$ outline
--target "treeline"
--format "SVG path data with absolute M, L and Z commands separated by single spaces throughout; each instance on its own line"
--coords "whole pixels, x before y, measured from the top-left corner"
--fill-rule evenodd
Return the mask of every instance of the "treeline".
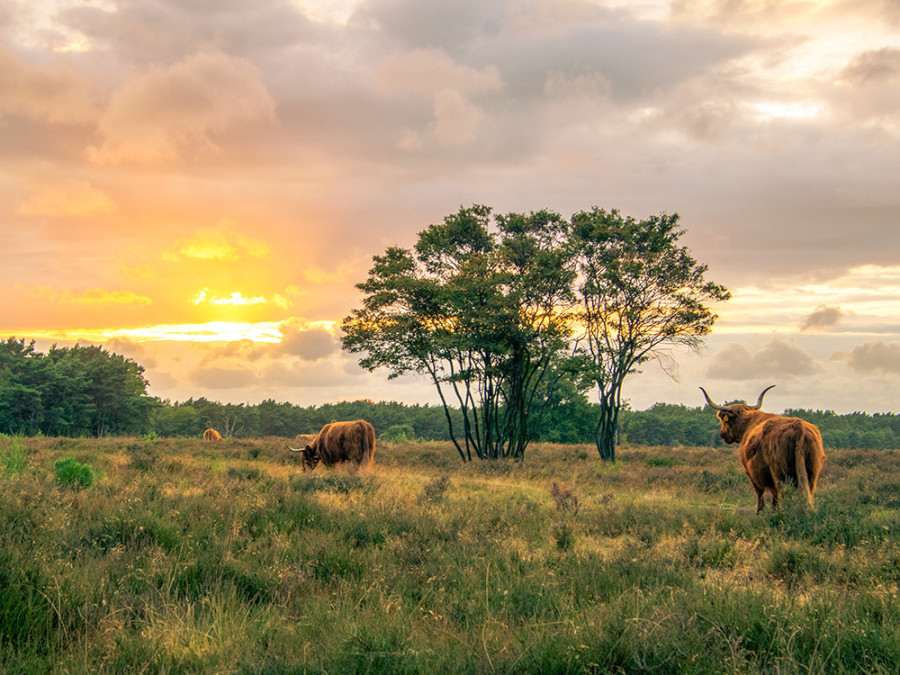
M 252 438 L 316 433 L 326 422 L 364 418 L 373 424 L 382 440 L 450 440 L 444 407 L 358 400 L 304 407 L 268 399 L 258 404 L 225 404 L 202 398 L 173 402 L 147 396 L 143 368 L 136 362 L 98 347 L 51 348 L 46 355 L 36 351 L 32 344 L 10 338 L 0 344 L 0 433 L 55 436 L 102 436 L 117 435 L 179 437 L 198 437 L 211 426 L 227 437 Z M 620 412 L 619 441 L 623 443 L 670 446 L 720 446 L 717 417 L 710 408 L 658 403 L 643 412 L 625 409 Z M 826 448 L 900 449 L 900 415 L 855 413 L 845 415 L 800 409 L 785 412 L 816 424 L 821 430 Z M 590 444 L 600 406 L 572 393 L 538 414 L 530 425 L 536 441 Z M 450 410 L 454 425 L 463 423 L 460 411 Z
M 382 440 L 449 440 L 448 427 L 443 407 L 360 400 L 304 407 L 267 400 L 257 405 L 223 404 L 200 398 L 177 403 L 160 402 L 154 417 L 153 432 L 161 436 L 198 436 L 211 425 L 226 436 L 251 438 L 315 433 L 325 424 L 334 420 L 365 419 L 371 422 Z M 715 411 L 708 407 L 692 407 L 675 404 L 658 403 L 646 410 L 637 411 L 626 409 L 621 412 L 619 442 L 643 445 L 678 446 L 722 446 Z M 847 449 L 900 449 L 900 415 L 855 413 L 840 416 L 834 412 L 797 409 L 784 412 L 816 424 L 821 431 L 826 448 Z M 585 401 L 558 405 L 534 423 L 536 441 L 576 444 L 590 444 L 594 442 L 592 435 L 599 406 Z M 461 415 L 454 411 L 456 425 L 462 423 Z

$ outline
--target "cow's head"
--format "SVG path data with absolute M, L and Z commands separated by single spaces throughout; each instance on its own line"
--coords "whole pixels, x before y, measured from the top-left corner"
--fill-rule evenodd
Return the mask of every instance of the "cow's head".
M 308 445 L 302 450 L 301 455 L 304 467 L 307 470 L 313 470 L 318 465 L 320 458 L 316 449 L 309 445 Z
M 711 400 L 704 388 L 700 387 L 708 404 L 717 411 L 717 416 L 721 424 L 720 431 L 720 436 L 725 443 L 731 444 L 740 442 L 744 434 L 748 422 L 754 412 L 759 411 L 764 397 L 767 391 L 776 385 L 771 385 L 761 392 L 756 405 L 740 404 L 734 404 L 727 406 L 718 405 Z
M 288 449 L 292 452 L 300 453 L 302 463 L 304 470 L 313 470 L 318 464 L 320 460 L 317 450 L 310 445 L 306 445 L 304 448 L 300 449 L 288 446 Z

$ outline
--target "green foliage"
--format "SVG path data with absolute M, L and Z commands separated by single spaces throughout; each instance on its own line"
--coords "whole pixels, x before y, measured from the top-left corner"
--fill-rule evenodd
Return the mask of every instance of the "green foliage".
M 626 377 L 651 358 L 661 358 L 660 348 L 674 345 L 698 347 L 718 318 L 706 305 L 730 299 L 730 293 L 722 286 L 704 279 L 708 267 L 697 262 L 686 248 L 677 244 L 684 231 L 678 228 L 678 214 L 654 216 L 641 221 L 596 207 L 573 215 L 572 221 L 573 238 L 578 252 L 580 280 L 579 291 L 585 327 L 584 366 L 596 386 L 600 401 L 600 411 L 595 432 L 597 449 L 602 459 L 614 460 L 622 386 Z
M 401 443 L 415 440 L 415 432 L 412 425 L 406 424 L 400 425 L 393 425 L 380 435 L 381 440 L 392 443 Z
M 89 487 L 94 483 L 94 475 L 92 467 L 88 464 L 79 463 L 75 457 L 62 458 L 55 463 L 55 478 L 58 485 L 62 487 L 71 487 L 77 489 Z
M 34 344 L 9 338 L 0 344 L 0 433 L 35 435 L 90 435 L 143 434 L 150 430 L 151 411 L 157 403 L 146 395 L 147 383 L 143 376 L 143 368 L 134 361 L 95 346 L 63 348 L 52 347 L 46 355 L 35 351 Z
M 489 207 L 477 205 L 463 209 L 421 232 L 413 251 L 391 246 L 382 256 L 375 256 L 368 280 L 358 285 L 364 294 L 363 305 L 343 320 L 343 347 L 360 355 L 360 365 L 367 369 L 388 368 L 390 378 L 413 372 L 427 376 L 435 386 L 446 412 L 450 438 L 462 460 L 522 457 L 533 435 L 528 416 L 548 405 L 546 397 L 537 394 L 567 349 L 571 328 L 572 285 L 576 274 L 568 241 L 568 223 L 557 214 L 545 211 L 493 216 Z M 463 424 L 455 427 L 451 407 L 457 408 Z
M 22 436 L 8 436 L 0 435 L 0 465 L 5 471 L 9 475 L 20 473 L 27 467 L 23 438 Z
M 675 345 L 698 346 L 718 317 L 706 305 L 730 298 L 726 288 L 704 279 L 707 269 L 677 244 L 684 231 L 678 227 L 678 216 L 664 214 L 639 221 L 597 208 L 575 214 L 569 222 L 549 211 L 493 216 L 489 207 L 478 205 L 463 209 L 421 232 L 414 250 L 392 247 L 375 259 L 367 280 L 358 285 L 365 295 L 362 306 L 343 320 L 343 348 L 360 355 L 360 364 L 366 369 L 386 368 L 392 378 L 412 371 L 430 377 L 447 412 L 450 437 L 463 461 L 523 456 L 526 445 L 540 433 L 553 440 L 569 440 L 573 431 L 559 411 L 585 411 L 584 391 L 596 385 L 600 400 L 593 438 L 602 459 L 614 459 L 624 378 L 649 359 L 661 357 L 660 348 Z M 452 405 L 462 414 L 462 430 L 448 416 Z

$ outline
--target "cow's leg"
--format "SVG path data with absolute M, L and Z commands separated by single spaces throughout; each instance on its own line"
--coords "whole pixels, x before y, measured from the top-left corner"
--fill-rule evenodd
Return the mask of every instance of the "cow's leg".
M 764 495 L 765 497 L 765 490 L 754 486 L 757 494 L 757 506 L 756 513 L 759 514 L 764 507 L 765 503 Z
M 781 492 L 780 487 L 776 484 L 772 491 L 772 505 L 773 509 L 778 508 L 781 500 Z

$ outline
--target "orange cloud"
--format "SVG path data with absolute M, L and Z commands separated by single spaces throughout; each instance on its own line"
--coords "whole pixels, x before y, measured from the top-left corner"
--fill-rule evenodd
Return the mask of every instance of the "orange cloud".
M 124 163 L 157 164 L 183 161 L 191 157 L 219 152 L 217 141 L 222 133 L 242 124 L 274 119 L 275 103 L 262 81 L 259 69 L 249 61 L 219 53 L 198 53 L 168 68 L 156 67 L 124 84 L 114 95 L 99 124 L 100 145 L 88 149 L 88 159 L 97 164 L 113 164 Z
M 30 294 L 31 297 L 42 298 L 62 304 L 87 305 L 133 305 L 144 306 L 152 304 L 152 300 L 146 296 L 139 295 L 131 291 L 110 291 L 103 289 L 89 289 L 78 295 L 68 289 L 61 291 L 44 286 L 34 288 Z
M 177 243 L 178 250 L 174 252 L 167 252 L 162 255 L 165 260 L 175 262 L 183 258 L 217 261 L 234 261 L 245 257 L 258 258 L 264 258 L 270 253 L 270 249 L 266 244 L 242 235 L 234 231 L 234 224 L 228 221 L 221 221 L 217 228 L 206 228 L 197 230 L 192 238 Z
M 120 264 L 119 269 L 126 278 L 139 280 L 144 279 L 153 279 L 157 276 L 153 268 L 148 265 L 143 265 L 129 266 L 124 264 Z
M 342 283 L 350 276 L 355 274 L 357 270 L 356 266 L 350 263 L 346 263 L 339 266 L 337 270 L 333 272 L 326 271 L 317 266 L 310 266 L 305 268 L 303 272 L 304 279 L 317 284 Z
M 66 180 L 54 185 L 45 187 L 25 201 L 19 206 L 18 213 L 22 215 L 45 216 L 88 215 L 94 214 L 115 213 L 117 209 L 116 205 L 104 192 L 91 186 L 87 181 L 77 180 Z

